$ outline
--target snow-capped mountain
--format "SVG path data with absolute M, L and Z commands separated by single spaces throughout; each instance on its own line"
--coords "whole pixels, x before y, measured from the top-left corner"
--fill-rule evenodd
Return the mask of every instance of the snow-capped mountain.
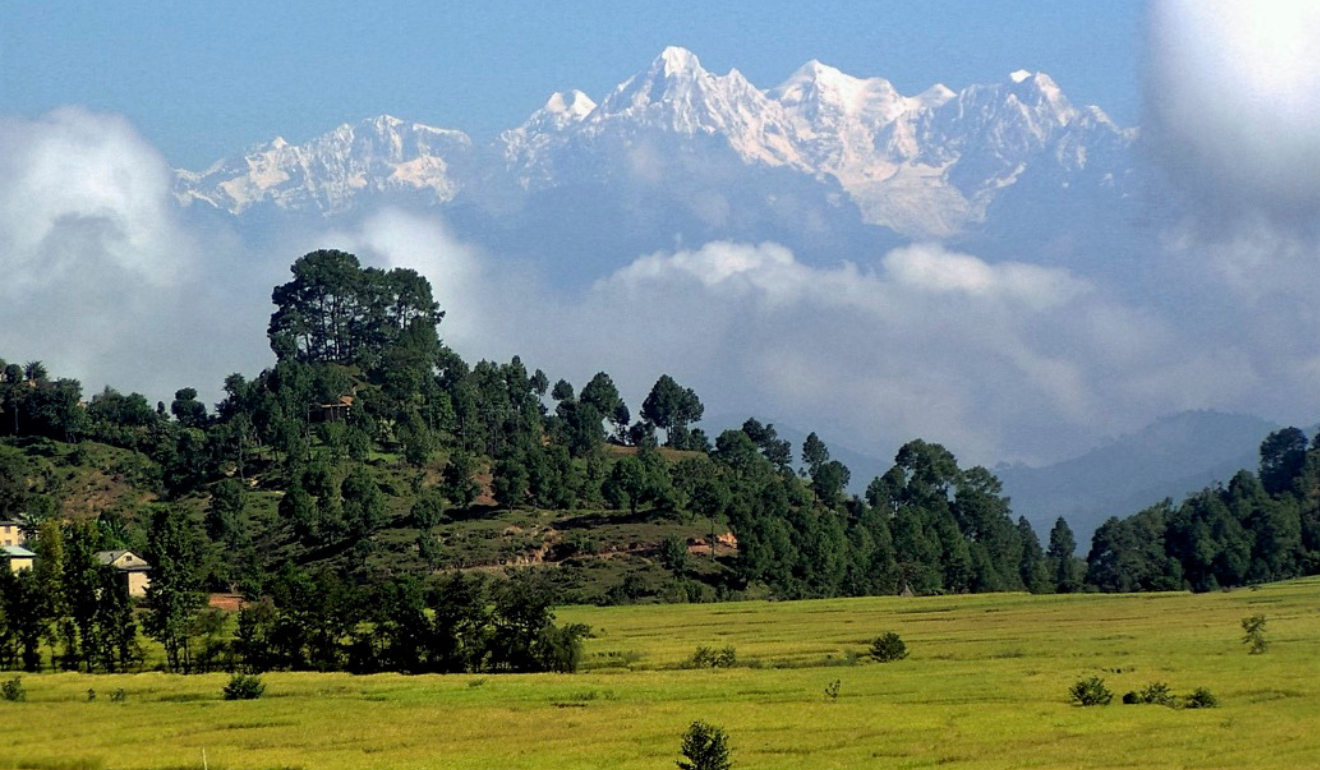
M 238 214 L 259 206 L 332 215 L 350 211 L 364 199 L 404 193 L 424 203 L 484 207 L 498 199 L 500 216 L 545 206 L 550 191 L 613 200 L 670 198 L 678 213 L 654 218 L 656 231 L 691 229 L 678 220 L 699 222 L 702 237 L 723 234 L 720 228 L 782 218 L 785 205 L 800 209 L 800 223 L 857 220 L 845 228 L 884 228 L 905 239 L 968 238 L 985 229 L 992 209 L 1022 207 L 1014 188 L 1074 201 L 1079 212 L 1111 206 L 1132 193 L 1134 129 L 1118 128 L 1098 107 L 1076 108 L 1046 73 L 1014 72 L 1003 81 L 954 91 L 938 84 L 917 95 L 902 95 L 884 78 L 857 78 L 813 60 L 777 86 L 762 91 L 734 69 L 722 76 L 705 70 L 692 52 L 670 46 L 647 67 L 596 101 L 580 91 L 556 93 L 522 125 L 477 148 L 465 133 L 382 117 L 344 126 L 298 147 L 279 139 L 199 172 L 178 172 L 178 199 Z
M 239 215 L 252 206 L 267 203 L 290 210 L 310 209 L 332 214 L 348 211 L 362 192 L 422 192 L 433 203 L 448 203 L 457 195 L 461 185 L 451 170 L 451 163 L 472 153 L 472 142 L 464 132 L 411 123 L 386 115 L 339 127 L 303 145 L 291 145 L 280 137 L 239 157 L 221 160 L 202 172 L 178 171 L 177 196 L 185 202 L 203 202 Z

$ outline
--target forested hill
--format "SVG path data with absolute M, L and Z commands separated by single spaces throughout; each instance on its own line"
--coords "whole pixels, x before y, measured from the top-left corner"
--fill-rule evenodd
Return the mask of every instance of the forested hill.
M 1043 546 L 1027 520 L 1013 515 L 999 479 L 983 467 L 964 468 L 942 445 L 913 439 L 859 497 L 847 493 L 852 474 L 813 433 L 795 449 L 770 425 L 753 419 L 711 438 L 699 427 L 704 411 L 698 393 L 661 374 L 642 405 L 626 405 L 605 371 L 576 386 L 514 360 L 470 365 L 441 343 L 442 316 L 427 281 L 411 270 L 364 268 L 348 253 L 318 250 L 295 261 L 290 282 L 275 288 L 268 337 L 277 362 L 264 372 L 226 377 L 221 403 L 204 405 L 193 388 L 181 388 L 168 406 L 108 388 L 85 399 L 79 382 L 53 377 L 41 363 L 0 365 L 0 518 L 19 518 L 40 555 L 43 522 L 95 520 L 96 549 L 132 548 L 155 560 L 167 558 L 153 529 L 170 521 L 196 547 L 186 565 L 200 588 L 288 600 L 307 577 L 366 587 L 457 570 L 484 572 L 517 565 L 544 566 L 562 601 L 692 601 L 749 596 L 796 597 L 920 592 L 1199 589 L 1290 577 L 1320 568 L 1320 452 L 1295 428 L 1271 434 L 1263 448 L 1261 478 L 1245 472 L 1176 506 L 1170 502 L 1101 527 L 1085 561 L 1075 557 L 1075 536 L 1060 518 Z

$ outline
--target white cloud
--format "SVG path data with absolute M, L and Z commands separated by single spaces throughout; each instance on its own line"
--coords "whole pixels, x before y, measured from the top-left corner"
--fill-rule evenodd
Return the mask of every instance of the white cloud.
M 174 389 L 191 384 L 215 393 L 224 374 L 261 362 L 260 347 L 241 339 L 251 333 L 261 342 L 269 283 L 253 302 L 248 288 L 266 275 L 247 259 L 243 270 L 231 269 L 236 250 L 233 237 L 222 230 L 185 225 L 171 198 L 172 172 L 159 154 L 123 119 L 67 107 L 36 120 L 0 119 L 0 345 L 0 355 L 14 361 L 44 359 L 53 375 L 81 378 L 89 395 L 106 382 L 168 400 Z
M 64 108 L 35 121 L 0 121 L 0 247 L 4 252 L 5 281 L 1 290 L 9 295 L 80 277 L 89 269 L 98 272 L 111 269 L 158 287 L 173 282 L 187 266 L 191 250 L 172 247 L 185 239 L 174 226 L 168 193 L 170 169 L 122 118 L 93 114 L 74 108 Z
M 1320 48 L 1320 5 L 1308 2 L 1269 0 L 1247 3 L 1230 0 L 1156 0 L 1151 11 L 1150 76 L 1147 89 L 1147 119 L 1174 176 L 1222 218 L 1261 213 L 1287 220 L 1312 217 L 1320 206 Z
M 1205 0 L 1155 0 L 1151 6 L 1146 101 L 1148 149 L 1166 172 L 1186 216 L 1169 230 L 1157 272 L 1178 300 L 1165 315 L 1184 329 L 1185 373 L 1178 379 L 1191 395 L 1203 393 L 1210 380 L 1236 408 L 1304 425 L 1314 421 L 1314 341 L 1320 334 L 1320 309 L 1313 308 L 1320 289 L 1320 6 L 1309 2 Z

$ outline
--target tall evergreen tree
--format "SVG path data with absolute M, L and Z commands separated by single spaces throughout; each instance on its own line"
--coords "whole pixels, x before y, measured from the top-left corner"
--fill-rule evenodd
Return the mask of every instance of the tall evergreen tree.
M 204 602 L 195 568 L 199 561 L 200 549 L 197 535 L 183 508 L 163 507 L 154 512 L 149 529 L 146 558 L 152 565 L 152 578 L 147 589 L 147 601 L 151 608 L 145 623 L 146 632 L 164 646 L 168 668 L 174 672 L 189 672 L 192 665 L 188 634 L 189 624 Z

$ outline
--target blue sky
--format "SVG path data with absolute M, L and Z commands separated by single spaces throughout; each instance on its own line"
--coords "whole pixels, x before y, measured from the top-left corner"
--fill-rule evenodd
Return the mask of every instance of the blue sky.
M 691 48 L 713 72 L 737 68 L 763 89 L 775 85 L 812 57 L 858 76 L 884 76 L 905 93 L 916 93 L 938 81 L 955 88 L 1000 79 L 1017 68 L 1046 71 L 1078 102 L 1099 104 L 1125 126 L 1138 122 L 1144 5 L 1140 0 L 989 2 L 974 0 L 928 0 L 924 2 L 626 2 L 538 3 L 496 0 L 481 3 L 377 2 L 86 3 L 61 1 L 10 0 L 0 5 L 0 114 L 33 118 L 65 104 L 123 115 L 176 166 L 196 168 L 278 134 L 297 143 L 342 123 L 383 113 L 467 131 L 480 141 L 519 123 L 553 91 L 578 87 L 597 99 L 672 44 Z

